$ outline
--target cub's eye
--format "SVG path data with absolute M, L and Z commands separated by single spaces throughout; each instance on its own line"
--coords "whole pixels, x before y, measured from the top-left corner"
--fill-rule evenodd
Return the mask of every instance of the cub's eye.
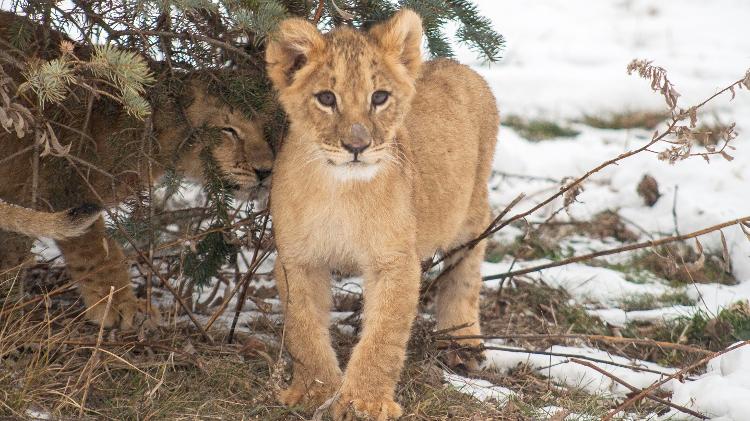
M 377 106 L 383 105 L 388 99 L 390 95 L 390 93 L 386 91 L 377 91 L 372 94 L 372 98 L 371 99 L 372 105 Z
M 221 129 L 223 133 L 229 134 L 235 137 L 238 137 L 238 133 L 237 132 L 234 128 L 230 127 L 225 127 Z
M 316 94 L 315 95 L 317 99 L 320 104 L 326 107 L 332 107 L 336 105 L 336 97 L 334 93 L 330 91 L 323 91 Z

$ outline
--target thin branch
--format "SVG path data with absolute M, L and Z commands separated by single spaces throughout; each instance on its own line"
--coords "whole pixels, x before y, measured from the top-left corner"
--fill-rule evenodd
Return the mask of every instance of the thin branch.
M 466 248 L 472 248 L 486 238 L 514 222 L 524 219 L 555 200 L 563 196 L 568 192 L 576 188 L 584 181 L 605 168 L 616 164 L 625 159 L 642 152 L 648 151 L 650 147 L 659 142 L 664 140 L 667 136 L 674 134 L 674 130 L 679 122 L 690 116 L 686 113 L 682 113 L 672 117 L 672 118 L 665 131 L 660 134 L 656 131 L 651 140 L 643 146 L 619 155 L 598 165 L 570 183 L 560 188 L 560 190 L 535 206 L 528 210 L 517 214 L 505 221 L 500 223 L 501 217 L 496 217 L 494 221 L 487 228 L 481 235 L 450 250 L 439 259 L 433 263 L 430 267 L 434 267 L 439 263 L 452 256 L 459 251 Z M 718 91 L 696 106 L 690 108 L 694 111 L 696 111 L 715 98 L 724 93 L 731 91 L 738 84 L 743 82 L 744 78 L 733 82 L 729 85 Z M 448 267 L 444 272 L 452 269 L 452 267 Z
M 652 247 L 693 238 L 725 228 L 734 225 L 750 221 L 750 216 L 746 216 L 740 218 L 728 221 L 687 234 L 675 236 L 633 244 L 574 257 L 531 267 L 494 275 L 486 276 L 482 278 L 485 281 L 500 279 L 521 275 L 570 264 L 593 259 L 599 257 L 635 250 Z
M 650 346 L 686 352 L 707 355 L 712 354 L 714 352 L 686 345 L 668 342 L 658 341 L 646 338 L 630 338 L 600 335 L 574 334 L 507 334 L 503 335 L 437 335 L 436 340 L 488 339 L 519 340 L 527 340 L 531 341 L 538 340 L 571 339 L 580 339 L 601 342 Z
M 574 363 L 588 367 L 596 371 L 631 390 L 633 392 L 639 392 L 638 388 L 628 383 L 620 378 L 593 364 L 576 358 L 571 358 L 570 361 Z M 679 411 L 701 419 L 708 419 L 708 417 L 700 413 L 658 397 L 648 392 L 645 397 L 667 406 L 671 407 Z
M 579 358 L 603 364 L 625 368 L 639 372 L 647 372 L 664 376 L 668 376 L 671 374 L 648 368 L 628 364 L 618 363 L 613 361 L 601 359 L 584 355 L 570 353 L 546 351 L 541 351 L 521 349 L 512 347 L 490 346 L 482 346 L 481 349 L 502 351 L 514 353 L 520 353 L 536 355 L 553 356 L 568 358 Z
M 165 279 L 149 259 L 137 246 L 135 241 L 125 229 L 120 224 L 115 216 L 107 208 L 105 210 L 113 221 L 115 221 L 115 226 L 120 233 L 133 248 L 140 258 L 159 279 L 162 285 L 167 288 L 201 334 L 207 340 L 209 344 L 214 344 L 214 340 L 207 332 L 200 323 L 180 295 L 169 282 L 167 279 Z M 73 155 L 66 155 L 65 157 L 94 195 L 100 203 L 106 203 L 103 199 L 74 162 L 69 158 Z
M 633 405 L 642 399 L 647 395 L 671 380 L 681 378 L 687 373 L 715 358 L 724 354 L 735 350 L 743 346 L 750 344 L 750 340 L 746 340 L 729 347 L 723 350 L 707 356 L 683 369 L 676 372 L 640 391 L 640 392 L 626 400 L 611 411 L 606 416 L 602 418 L 602 421 L 610 421 L 615 415 Z
M 243 277 L 242 282 L 243 286 L 236 305 L 235 312 L 228 337 L 228 343 L 232 343 L 237 322 L 241 311 L 247 296 L 247 291 L 252 277 L 262 261 L 268 256 L 265 252 L 260 260 L 259 258 L 260 254 L 259 251 L 262 247 L 263 237 L 264 239 L 270 216 L 269 212 L 264 218 L 258 239 L 254 247 L 253 256 L 251 260 L 252 270 L 248 270 L 247 274 Z
M 251 63 L 257 66 L 261 66 L 256 59 L 244 50 L 229 43 L 212 38 L 197 34 L 193 34 L 185 32 L 181 33 L 162 31 L 138 30 L 121 30 L 112 32 L 111 38 L 116 38 L 122 36 L 132 35 L 151 36 L 174 38 L 204 42 L 211 45 L 231 52 Z
M 317 24 L 319 23 L 324 11 L 325 4 L 325 0 L 318 0 L 318 5 L 317 5 L 313 19 L 313 23 Z

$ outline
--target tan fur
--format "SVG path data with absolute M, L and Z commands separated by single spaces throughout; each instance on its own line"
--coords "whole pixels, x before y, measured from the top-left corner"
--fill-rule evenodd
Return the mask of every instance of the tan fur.
M 99 206 L 115 205 L 160 176 L 174 161 L 178 171 L 200 182 L 203 172 L 199 154 L 204 146 L 200 144 L 184 147 L 191 129 L 212 126 L 223 130 L 218 143 L 210 149 L 214 159 L 230 181 L 236 183 L 240 193 L 252 194 L 262 185 L 255 172 L 270 173 L 273 161 L 272 150 L 263 137 L 260 121 L 253 121 L 212 94 L 207 84 L 199 77 L 184 76 L 183 80 L 185 89 L 174 97 L 155 108 L 152 117 L 154 139 L 151 154 L 145 157 L 141 141 L 143 137 L 119 106 L 103 98 L 92 105 L 92 114 L 84 133 L 60 129 L 58 135 L 63 145 L 71 145 L 72 158 L 44 157 L 40 160 L 36 208 L 45 211 L 58 211 L 87 203 L 95 203 Z M 103 318 L 103 304 L 88 310 L 87 317 L 106 326 L 119 325 L 126 328 L 131 326 L 134 315 L 143 307 L 133 294 L 123 252 L 115 241 L 105 237 L 104 221 L 100 218 L 81 236 L 64 239 L 66 227 L 54 226 L 61 214 L 34 215 L 15 209 L 15 218 L 30 218 L 27 225 L 5 219 L 0 228 L 35 236 L 43 236 L 62 237 L 58 243 L 73 279 L 77 281 L 85 304 L 89 307 L 106 297 L 111 285 L 118 289 L 108 317 Z M 0 130 L 0 158 L 13 157 L 0 165 L 0 199 L 22 206 L 32 207 L 34 150 L 26 150 L 34 142 L 30 135 L 20 140 L 13 134 Z M 29 239 L 12 232 L 0 232 L 0 274 L 23 261 L 31 243 Z M 56 56 L 60 34 L 53 32 L 39 39 L 51 40 L 49 46 L 42 43 L 23 52 L 46 59 Z M 2 38 L 11 35 L 2 31 L 22 17 L 0 11 L 0 48 L 5 49 L 9 44 Z M 23 81 L 18 69 L 8 66 L 3 69 L 18 82 Z M 139 133 L 135 139 L 127 138 L 112 142 L 112 137 L 125 136 L 129 133 Z M 78 128 L 84 126 L 81 121 L 65 121 L 66 125 Z M 37 228 L 31 224 L 40 218 L 47 222 Z M 174 157 L 180 147 L 185 149 L 175 163 Z M 24 20 L 29 25 L 42 32 L 37 25 Z M 177 104 L 184 104 L 184 117 Z M 85 57 L 85 51 L 77 51 L 78 57 Z M 8 54 L 20 54 L 9 49 Z
M 6 203 L 0 200 L 0 230 L 10 231 L 32 237 L 46 237 L 57 240 L 61 240 L 82 235 L 100 216 L 101 210 L 98 206 L 75 208 L 60 212 L 41 212 Z
M 275 276 L 285 312 L 285 342 L 295 362 L 291 386 L 279 396 L 283 403 L 317 405 L 338 391 L 340 395 L 333 405 L 334 419 L 349 419 L 352 411 L 379 419 L 399 417 L 402 409 L 394 400 L 394 391 L 404 360 L 406 343 L 417 308 L 420 280 L 420 261 L 431 258 L 435 252 L 446 251 L 480 234 L 488 222 L 487 186 L 499 121 L 495 100 L 485 81 L 469 68 L 447 59 L 420 63 L 421 22 L 416 13 L 403 9 L 390 20 L 364 34 L 345 27 L 324 35 L 306 21 L 297 19 L 285 20 L 267 51 L 268 71 L 290 120 L 290 132 L 277 157 L 272 188 L 272 212 L 279 255 Z M 479 269 L 485 248 L 482 242 L 457 261 L 457 266 L 440 284 L 437 299 L 438 330 L 468 324 L 454 334 L 479 334 L 478 304 L 481 281 Z M 329 335 L 330 280 L 333 269 L 363 273 L 365 282 L 363 330 L 344 372 L 339 368 Z M 343 145 L 363 136 L 362 125 L 373 143 L 354 161 Z M 336 94 L 336 108 L 326 108 L 317 101 L 316 94 L 327 89 Z M 378 108 L 371 105 L 371 95 L 378 90 L 390 91 L 390 98 Z

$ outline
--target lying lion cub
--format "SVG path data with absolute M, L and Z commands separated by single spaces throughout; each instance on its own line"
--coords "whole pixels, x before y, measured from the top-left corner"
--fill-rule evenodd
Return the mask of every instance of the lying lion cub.
M 0 131 L 0 200 L 30 207 L 33 195 L 37 194 L 37 209 L 60 210 L 86 203 L 108 206 L 118 203 L 162 175 L 170 167 L 195 180 L 202 180 L 204 161 L 200 156 L 204 152 L 214 160 L 227 181 L 241 193 L 250 196 L 266 185 L 273 163 L 273 151 L 264 138 L 261 120 L 251 119 L 239 109 L 228 105 L 217 88 L 224 73 L 202 71 L 179 75 L 179 80 L 166 79 L 151 87 L 148 94 L 153 103 L 151 139 L 143 135 L 143 123 L 130 120 L 121 106 L 103 96 L 88 104 L 92 114 L 87 115 L 86 93 L 77 92 L 65 101 L 64 111 L 50 107 L 45 112 L 54 125 L 61 144 L 71 148 L 68 157 L 41 157 L 36 175 L 34 169 L 33 135 L 29 133 L 19 140 L 14 132 Z M 107 326 L 131 327 L 135 315 L 146 307 L 133 293 L 123 251 L 115 240 L 106 236 L 103 218 L 98 217 L 82 235 L 57 241 L 72 279 L 77 281 L 90 320 Z M 24 81 L 23 72 L 11 63 L 58 58 L 61 41 L 70 41 L 66 36 L 11 13 L 0 11 L 0 55 L 17 58 L 1 66 L 17 85 Z M 50 229 L 39 231 L 37 227 L 7 223 L 0 227 L 0 288 L 4 278 L 13 278 L 18 267 L 28 256 L 33 240 L 17 233 L 50 236 Z M 10 41 L 18 24 L 25 26 L 34 38 L 23 52 L 13 48 Z M 191 137 L 194 131 L 211 127 L 217 130 L 213 139 Z M 106 313 L 104 299 L 109 293 L 111 285 L 116 288 L 110 312 Z M 87 59 L 91 52 L 78 45 L 74 49 L 78 58 Z M 150 153 L 145 148 L 145 139 L 150 139 Z M 37 220 L 32 218 L 25 221 L 30 224 Z M 23 101 L 24 96 L 13 100 Z
M 404 9 L 388 21 L 363 33 L 344 27 L 323 35 L 305 19 L 284 20 L 266 53 L 268 71 L 292 125 L 276 161 L 272 189 L 272 211 L 278 252 L 276 279 L 285 313 L 286 344 L 295 362 L 291 386 L 279 396 L 283 403 L 317 405 L 339 392 L 332 408 L 336 419 L 347 419 L 351 410 L 380 419 L 400 416 L 402 411 L 394 399 L 394 389 L 400 375 L 412 321 L 416 314 L 420 284 L 420 261 L 431 258 L 435 252 L 448 250 L 480 234 L 488 222 L 487 186 L 499 121 L 494 97 L 484 80 L 469 68 L 449 60 L 436 60 L 421 64 L 422 25 L 418 14 Z M 363 331 L 342 376 L 328 333 L 331 270 L 360 271 L 365 279 Z M 479 334 L 478 304 L 481 281 L 479 269 L 485 248 L 481 243 L 467 254 L 439 285 L 437 318 L 439 329 L 468 325 L 454 332 L 459 335 Z

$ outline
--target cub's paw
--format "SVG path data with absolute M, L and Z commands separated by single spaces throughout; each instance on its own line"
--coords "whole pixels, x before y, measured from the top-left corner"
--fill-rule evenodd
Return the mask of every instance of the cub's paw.
M 441 354 L 441 360 L 449 367 L 460 372 L 468 372 L 477 371 L 481 368 L 481 364 L 485 359 L 481 341 L 446 342 L 437 343 L 439 349 L 444 350 Z
M 468 372 L 479 371 L 482 363 L 485 359 L 483 353 L 474 351 L 450 350 L 443 355 L 443 359 L 447 366 L 454 370 Z
M 156 328 L 161 322 L 161 315 L 155 305 L 150 306 L 150 311 L 146 301 L 142 299 L 137 299 L 134 297 L 122 297 L 125 299 L 119 299 L 116 295 L 108 311 L 106 311 L 106 301 L 101 302 L 93 307 L 89 308 L 86 314 L 88 319 L 92 322 L 98 325 L 102 325 L 106 328 L 111 328 L 118 327 L 124 330 L 132 329 L 135 327 L 143 326 L 147 328 Z
M 161 314 L 157 306 L 155 306 L 152 302 L 150 306 L 149 303 L 146 299 L 138 299 L 136 312 L 132 316 L 130 328 L 142 326 L 147 329 L 154 329 L 162 324 L 162 319 Z M 121 328 L 126 329 L 124 325 L 121 321 Z
M 361 419 L 383 421 L 390 419 L 398 419 L 402 414 L 402 410 L 399 404 L 389 397 L 377 399 L 367 399 L 357 398 L 348 393 L 342 393 L 340 397 L 332 404 L 332 411 L 333 419 L 337 421 L 348 421 L 356 419 Z
M 310 410 L 315 409 L 324 403 L 329 398 L 333 395 L 340 382 L 336 381 L 326 385 L 316 381 L 309 387 L 305 387 L 304 384 L 294 383 L 288 388 L 279 392 L 278 399 L 281 404 L 288 406 L 293 406 L 298 405 Z

